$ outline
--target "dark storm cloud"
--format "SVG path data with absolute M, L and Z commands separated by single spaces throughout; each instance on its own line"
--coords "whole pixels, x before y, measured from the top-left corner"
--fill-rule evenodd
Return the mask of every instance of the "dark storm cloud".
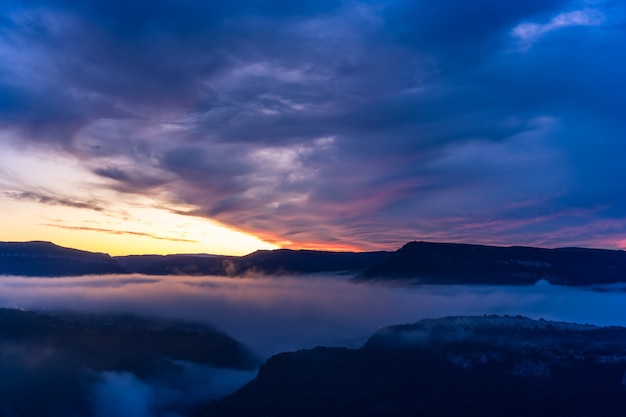
M 78 156 L 91 171 L 110 180 L 110 187 L 122 192 L 168 195 L 172 202 L 195 206 L 187 214 L 206 216 L 283 244 L 390 249 L 415 238 L 509 244 L 617 246 L 626 229 L 626 200 L 617 179 L 626 176 L 623 111 L 626 106 L 625 10 L 620 1 L 481 1 L 303 2 L 271 1 L 217 2 L 168 1 L 155 3 L 135 0 L 125 3 L 57 1 L 7 3 L 0 27 L 0 110 L 0 126 L 18 135 L 17 141 L 33 141 Z

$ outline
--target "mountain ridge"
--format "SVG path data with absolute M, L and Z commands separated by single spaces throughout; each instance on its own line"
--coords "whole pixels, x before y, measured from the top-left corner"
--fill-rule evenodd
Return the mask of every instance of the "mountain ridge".
M 69 276 L 99 274 L 109 274 L 124 273 L 125 271 L 109 254 L 85 251 L 77 249 L 63 247 L 50 242 L 40 241 L 32 241 L 30 242 L 0 242 L 0 274 L 9 275 L 40 276 L 46 277 L 50 276 Z
M 593 249 L 571 247 L 550 249 L 521 246 L 506 247 L 452 243 L 435 243 L 414 241 L 406 244 L 390 257 L 364 271 L 355 279 L 363 280 L 409 281 L 416 284 L 490 284 L 531 285 L 541 280 L 560 285 L 579 285 L 606 284 L 626 281 L 626 252 L 619 250 Z
M 281 249 L 256 251 L 243 256 L 199 254 L 145 255 L 114 256 L 66 248 L 47 242 L 35 241 L 31 242 L 0 242 L 0 274 L 30 276 L 70 276 L 94 274 L 122 274 L 139 273 L 149 275 L 210 275 L 232 277 L 275 275 L 296 275 L 324 273 L 352 275 L 355 282 L 379 282 L 409 284 L 445 284 L 532 285 L 541 280 L 558 285 L 590 285 L 626 282 L 626 252 L 619 250 L 595 249 L 572 247 L 550 249 L 525 246 L 495 246 L 455 243 L 409 242 L 394 252 L 341 252 Z

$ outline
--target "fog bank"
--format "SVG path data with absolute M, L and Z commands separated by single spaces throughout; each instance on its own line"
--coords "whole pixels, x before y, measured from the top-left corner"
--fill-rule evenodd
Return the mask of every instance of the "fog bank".
M 358 347 L 378 328 L 394 324 L 409 323 L 424 318 L 459 315 L 505 314 L 602 325 L 626 325 L 626 293 L 623 286 L 586 289 L 553 286 L 544 282 L 529 287 L 479 286 L 440 286 L 394 287 L 377 284 L 355 284 L 342 277 L 315 276 L 243 278 L 205 277 L 153 277 L 134 275 L 130 276 L 92 276 L 65 278 L 40 278 L 0 277 L 0 306 L 33 309 L 67 309 L 92 312 L 124 312 L 209 323 L 252 348 L 265 357 L 283 351 L 314 347 L 318 345 Z

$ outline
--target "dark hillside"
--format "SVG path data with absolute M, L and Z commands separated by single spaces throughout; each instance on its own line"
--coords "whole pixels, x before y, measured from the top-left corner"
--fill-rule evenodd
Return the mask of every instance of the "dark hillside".
M 339 273 L 356 274 L 379 262 L 389 255 L 389 252 L 365 252 L 361 253 L 279 249 L 277 250 L 260 250 L 244 256 L 200 255 L 172 255 L 162 256 L 150 255 L 117 257 L 120 263 L 126 266 L 130 271 L 152 275 L 206 275 L 229 276 L 274 275 L 318 273 Z
M 584 285 L 613 283 L 626 281 L 626 251 L 577 248 L 568 248 L 548 249 L 528 247 L 503 247 L 461 244 L 417 242 L 410 242 L 384 260 L 368 269 L 357 278 L 361 280 L 409 280 L 417 283 L 440 284 L 502 284 L 507 285 L 532 284 L 540 280 L 546 280 L 554 284 L 567 285 Z
M 248 348 L 230 337 L 208 326 L 175 321 L 116 314 L 88 314 L 49 312 L 43 313 L 10 309 L 0 309 L 0 412 L 1 416 L 50 417 L 100 415 L 100 410 L 93 410 L 93 401 L 99 387 L 112 390 L 122 403 L 128 405 L 128 397 L 141 402 L 143 394 L 157 388 L 171 396 L 175 394 L 182 398 L 184 391 L 192 389 L 195 383 L 206 383 L 208 376 L 200 378 L 212 369 L 239 371 L 256 369 L 258 361 Z M 154 416 L 185 415 L 189 405 L 173 397 L 154 402 L 164 409 L 155 410 Z M 207 399 L 211 399 L 211 392 L 206 392 Z
M 199 411 L 197 416 L 249 417 L 256 416 L 292 417 L 298 416 L 359 417 L 390 416 L 451 417 L 474 416 L 491 417 L 514 416 L 552 417 L 557 416 L 580 417 L 612 417 L 626 414 L 626 328 L 606 328 L 533 320 L 520 317 L 491 317 L 455 317 L 436 320 L 425 320 L 412 325 L 394 326 L 379 331 L 360 349 L 320 348 L 276 355 L 262 366 L 257 378 L 230 396 Z
M 365 269 L 385 259 L 391 253 L 387 252 L 337 252 L 306 250 L 297 250 L 280 249 L 276 250 L 260 250 L 240 258 L 236 264 L 239 274 L 254 272 L 269 274 L 317 273 L 328 272 L 338 272 L 355 273 Z
M 47 242 L 33 241 L 35 242 L 0 242 L 0 274 L 9 275 L 36 276 L 74 276 L 90 274 L 118 274 L 127 272 L 112 257 L 103 253 L 96 253 L 66 248 Z

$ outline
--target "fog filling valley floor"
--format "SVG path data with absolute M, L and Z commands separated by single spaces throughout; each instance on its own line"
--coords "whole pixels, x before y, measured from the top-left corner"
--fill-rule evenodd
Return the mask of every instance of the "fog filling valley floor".
M 378 328 L 394 324 L 411 323 L 420 319 L 457 315 L 522 315 L 533 318 L 604 325 L 626 325 L 626 292 L 622 285 L 586 289 L 554 286 L 544 282 L 531 286 L 422 286 L 408 287 L 351 283 L 347 277 L 325 276 L 230 278 L 216 277 L 177 277 L 118 276 L 113 275 L 66 278 L 38 278 L 4 277 L 0 279 L 0 307 L 32 309 L 59 309 L 86 312 L 135 313 L 148 316 L 180 319 L 210 324 L 252 348 L 263 358 L 282 352 L 317 346 L 335 346 L 358 347 Z
M 334 346 L 358 348 L 379 328 L 395 324 L 413 323 L 421 319 L 457 315 L 523 315 L 531 318 L 605 325 L 626 325 L 626 288 L 623 284 L 592 288 L 557 287 L 542 281 L 533 286 L 391 286 L 373 283 L 353 283 L 348 276 L 312 275 L 244 278 L 122 275 L 93 275 L 67 278 L 0 277 L 0 307 L 35 311 L 41 313 L 63 311 L 104 314 L 130 313 L 156 319 L 176 319 L 210 325 L 247 346 L 260 363 L 274 354 L 319 346 Z M 206 364 L 165 359 L 146 375 L 136 374 L 128 368 L 92 370 L 87 363 L 74 363 L 74 371 L 62 367 L 50 374 L 46 372 L 59 368 L 55 355 L 64 355 L 64 345 L 29 347 L 9 338 L 0 343 L 0 364 L 8 377 L 0 388 L 0 416 L 42 415 L 60 417 L 92 412 L 94 416 L 125 417 L 170 417 L 187 415 L 196 407 L 232 393 L 256 376 L 256 369 L 217 368 Z M 76 383 L 75 389 L 65 386 L 58 378 L 68 378 Z M 32 404 L 36 405 L 34 413 L 23 413 Z M 14 393 L 13 385 L 29 387 Z M 67 408 L 59 412 L 54 408 L 64 404 Z M 33 404 L 30 399 L 33 395 L 40 399 Z

